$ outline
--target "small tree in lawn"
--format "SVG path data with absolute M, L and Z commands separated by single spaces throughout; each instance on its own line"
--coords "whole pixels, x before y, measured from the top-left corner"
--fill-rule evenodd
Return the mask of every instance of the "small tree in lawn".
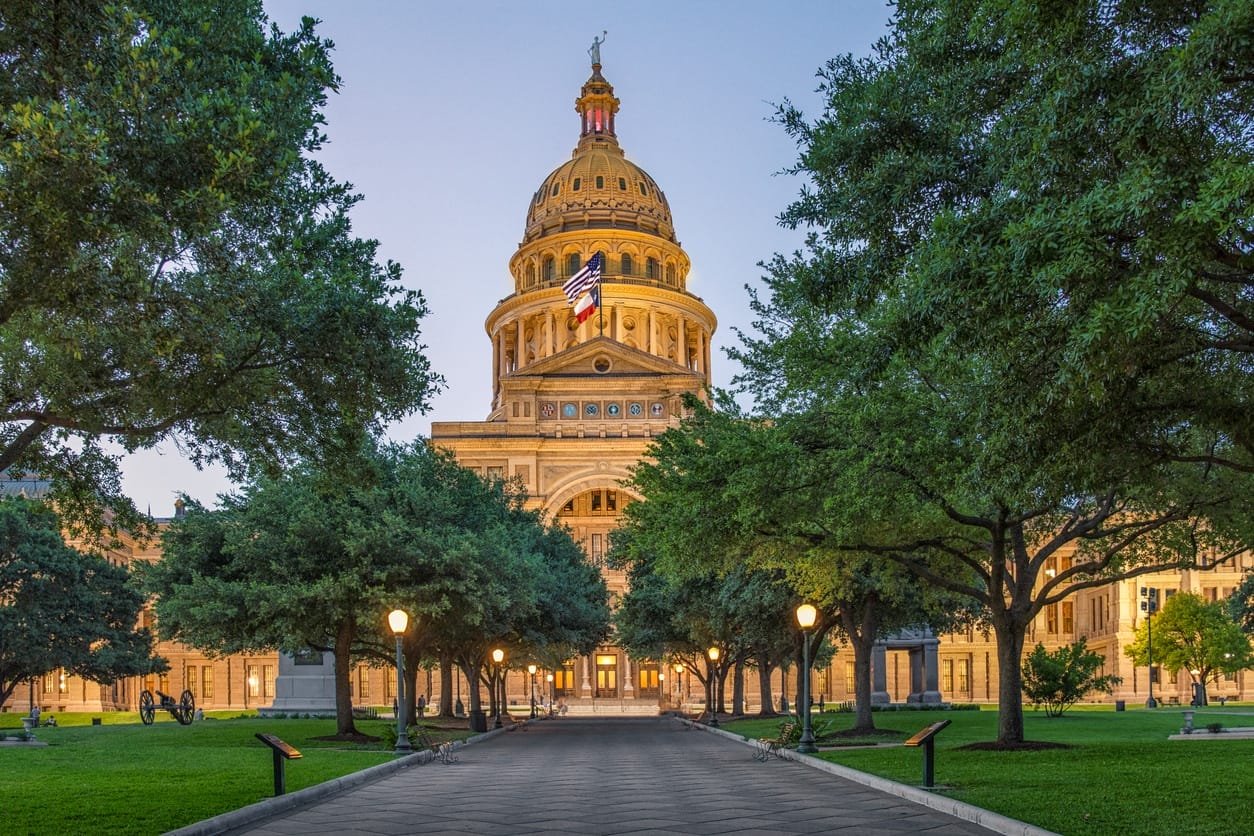
M 1109 694 L 1122 679 L 1113 675 L 1097 675 L 1105 660 L 1102 654 L 1088 650 L 1085 638 L 1050 653 L 1039 642 L 1023 664 L 1024 693 L 1034 705 L 1044 705 L 1048 717 L 1058 717 L 1087 694 L 1093 692 Z

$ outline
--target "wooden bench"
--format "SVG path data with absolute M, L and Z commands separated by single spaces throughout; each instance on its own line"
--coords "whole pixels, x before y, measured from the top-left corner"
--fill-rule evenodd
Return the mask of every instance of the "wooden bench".
M 430 750 L 441 763 L 448 764 L 456 763 L 457 759 L 454 753 L 453 745 L 451 741 L 436 742 L 430 735 L 425 727 L 420 725 L 415 726 L 417 742 L 421 750 Z
M 796 722 L 786 722 L 781 725 L 779 733 L 776 738 L 760 738 L 754 742 L 754 759 L 764 763 L 773 756 L 782 760 L 781 750 L 785 749 L 790 742 L 796 727 Z

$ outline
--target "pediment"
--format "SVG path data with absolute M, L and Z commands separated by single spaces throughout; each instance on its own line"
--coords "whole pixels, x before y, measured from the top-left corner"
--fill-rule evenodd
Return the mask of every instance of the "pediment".
M 510 379 L 587 376 L 602 379 L 629 376 L 654 375 L 685 375 L 697 377 L 697 373 L 676 363 L 628 346 L 607 337 L 596 337 L 584 343 L 532 363 L 505 376 Z

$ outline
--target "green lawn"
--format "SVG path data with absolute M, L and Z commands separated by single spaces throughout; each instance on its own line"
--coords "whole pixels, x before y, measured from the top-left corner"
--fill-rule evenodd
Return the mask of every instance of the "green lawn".
M 1224 726 L 1254 726 L 1254 708 L 1236 707 L 1206 709 L 1194 723 L 1202 728 L 1197 741 L 1168 741 L 1168 735 L 1179 731 L 1183 721 L 1180 709 L 1113 711 L 1110 707 L 1075 708 L 1055 720 L 1029 710 L 1024 718 L 1028 740 L 1067 743 L 1073 748 L 1022 752 L 960 751 L 964 744 L 996 739 L 996 711 L 877 712 L 874 717 L 877 727 L 911 734 L 940 719 L 952 722 L 935 738 L 935 782 L 940 793 L 1068 836 L 1122 834 L 1202 834 L 1216 836 L 1254 833 L 1250 802 L 1254 794 L 1254 739 L 1217 739 L 1204 730 L 1207 723 L 1222 722 Z M 922 783 L 923 753 L 921 748 L 892 747 L 826 749 L 821 746 L 820 758 L 917 787 Z M 775 736 L 781 721 L 748 720 L 724 723 L 723 729 L 751 738 Z M 840 729 L 852 727 L 851 714 L 825 714 L 821 719 Z
M 137 713 L 98 713 L 104 724 L 91 727 L 89 714 L 57 714 L 58 728 L 39 728 L 37 739 L 50 745 L 38 748 L 9 746 L 0 747 L 0 771 L 3 775 L 2 833 L 157 834 L 253 803 L 273 795 L 272 751 L 254 737 L 257 732 L 272 733 L 300 750 L 303 758 L 286 763 L 286 787 L 291 792 L 394 759 L 379 743 L 369 747 L 312 739 L 334 733 L 334 720 L 266 720 L 240 717 L 239 712 L 208 712 L 208 719 L 182 727 L 161 711 L 151 727 L 140 725 Z M 388 721 L 357 721 L 359 731 L 378 736 Z M 0 728 L 21 727 L 20 714 L 0 714 Z M 436 739 L 468 736 L 468 732 L 434 732 Z

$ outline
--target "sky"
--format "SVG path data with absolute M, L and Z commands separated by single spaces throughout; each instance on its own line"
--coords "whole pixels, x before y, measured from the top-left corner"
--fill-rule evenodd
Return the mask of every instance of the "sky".
M 779 227 L 777 217 L 799 193 L 803 180 L 781 173 L 797 160 L 796 144 L 771 117 L 785 99 L 812 116 L 822 111 L 816 73 L 829 59 L 843 54 L 865 55 L 886 32 L 892 9 L 878 0 L 645 0 L 614 4 L 563 0 L 443 0 L 264 0 L 266 15 L 284 31 L 292 31 L 304 15 L 320 20 L 316 31 L 334 43 L 331 58 L 342 83 L 325 108 L 328 142 L 318 157 L 331 174 L 364 196 L 352 214 L 355 235 L 380 241 L 379 255 L 403 266 L 405 284 L 421 290 L 432 310 L 422 327 L 427 356 L 446 383 L 428 410 L 390 426 L 388 436 L 402 442 L 429 435 L 432 421 L 483 420 L 489 412 L 491 347 L 483 322 L 498 301 L 513 292 L 508 262 L 521 240 L 529 201 L 544 177 L 571 156 L 580 132 L 574 101 L 591 72 L 588 48 L 603 32 L 602 73 L 621 102 L 615 129 L 627 157 L 652 175 L 667 196 L 678 238 L 693 263 L 687 289 L 704 299 L 720 320 L 713 342 L 712 382 L 726 388 L 735 370 L 722 351 L 736 342 L 735 329 L 753 330 L 746 285 L 757 285 L 763 272 L 758 263 L 801 247 L 804 233 Z M 123 488 L 141 510 L 168 517 L 180 492 L 211 506 L 234 487 L 218 468 L 199 472 L 170 445 L 125 458 Z

